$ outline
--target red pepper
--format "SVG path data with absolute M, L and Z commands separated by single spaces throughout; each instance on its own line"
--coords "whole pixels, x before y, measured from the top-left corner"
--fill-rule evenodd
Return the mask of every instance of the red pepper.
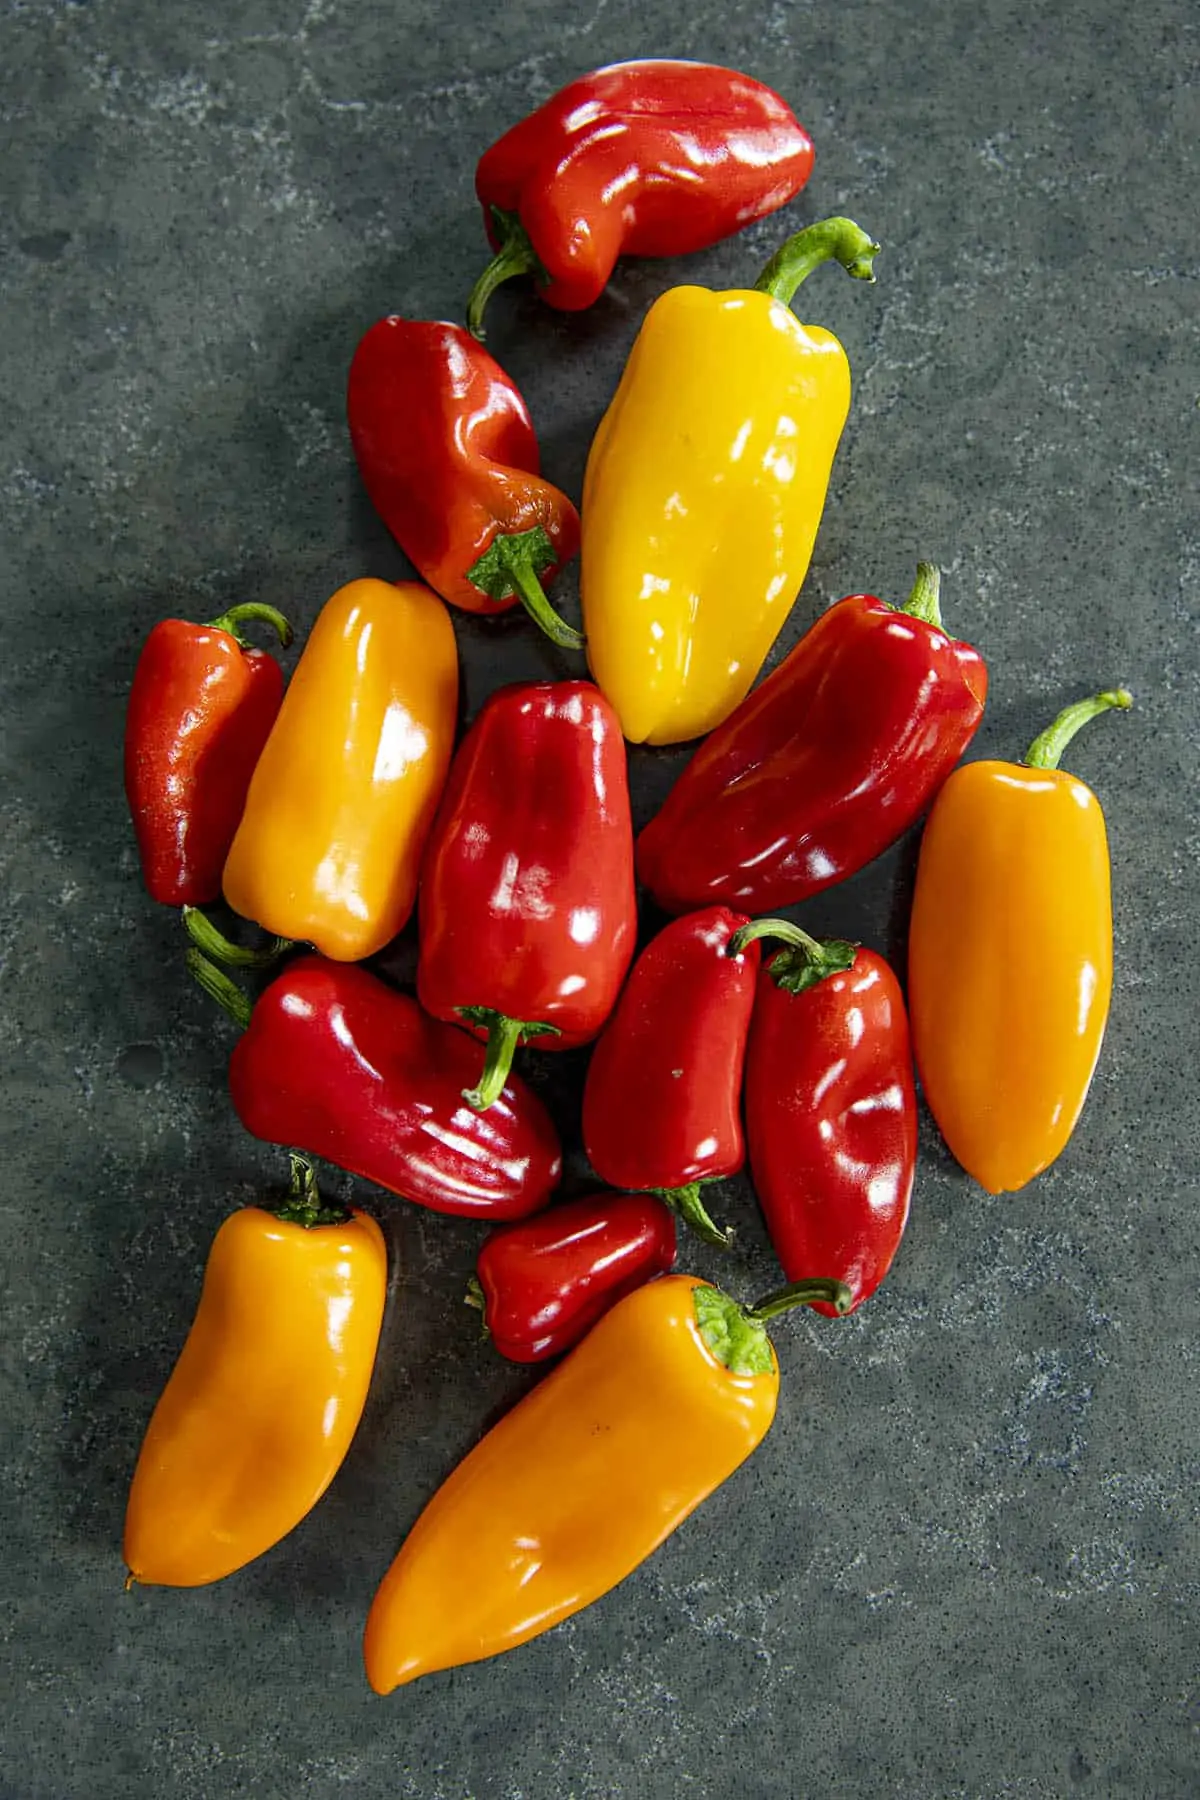
M 542 587 L 579 551 L 579 517 L 569 498 L 539 476 L 539 449 L 529 413 L 514 383 L 481 345 L 458 325 L 390 316 L 375 323 L 359 342 L 349 372 L 347 406 L 350 435 L 364 485 L 378 513 L 426 582 L 445 600 L 471 613 L 490 614 L 508 610 L 520 600 L 545 633 L 564 648 L 580 648 L 584 639 L 556 614 Z
M 292 640 L 291 626 L 273 607 L 245 602 L 207 625 L 167 618 L 149 633 L 136 667 L 127 709 L 125 744 L 125 781 L 146 887 L 153 898 L 168 905 L 204 904 L 220 897 L 224 862 L 242 814 L 250 779 L 283 699 L 283 673 L 274 656 L 245 645 L 238 626 L 256 619 L 271 623 L 285 648 Z
M 588 1158 L 599 1177 L 614 1187 L 657 1192 L 708 1241 L 727 1245 L 729 1237 L 712 1223 L 700 1199 L 699 1184 L 733 1174 L 743 1166 L 745 1152 L 740 1117 L 742 1073 L 759 959 L 756 942 L 731 956 L 730 941 L 748 919 L 716 906 L 672 922 L 640 953 L 612 1018 L 597 1042 L 586 1078 L 583 1107 L 583 1137 Z
M 300 1148 L 433 1211 L 492 1219 L 521 1218 L 546 1204 L 561 1174 L 561 1151 L 554 1128 L 540 1101 L 515 1076 L 485 1116 L 463 1102 L 462 1089 L 479 1078 L 481 1049 L 464 1033 L 430 1019 L 412 998 L 387 986 L 362 967 L 306 954 L 290 962 L 254 1005 L 196 949 L 188 951 L 188 968 L 245 1029 L 231 1057 L 229 1080 L 234 1106 L 245 1128 L 261 1140 Z
M 987 687 L 987 668 L 973 647 L 950 638 L 940 624 L 938 570 L 922 562 L 910 601 L 899 611 L 873 596 L 852 596 L 830 607 L 777 668 L 705 741 L 638 842 L 638 876 L 665 910 L 675 913 L 718 900 L 757 912 L 800 902 L 861 869 L 897 839 L 923 811 L 968 746 L 981 719 Z
M 532 272 L 546 301 L 563 311 L 589 307 L 602 293 L 619 255 L 666 257 L 709 247 L 786 204 L 805 184 L 813 167 L 813 143 L 786 103 L 770 89 L 737 71 L 689 61 L 649 59 L 608 66 L 571 82 L 486 150 L 477 168 L 476 189 L 495 258 L 477 281 L 467 307 L 468 326 L 481 337 L 483 312 L 494 288 L 512 276 Z
M 672 1266 L 676 1248 L 674 1216 L 661 1200 L 648 1194 L 606 1193 L 555 1205 L 535 1219 L 501 1228 L 490 1234 L 481 1248 L 468 1300 L 479 1307 L 496 1349 L 510 1360 L 527 1364 L 562 1354 L 579 1342 L 595 1322 L 622 1297 Z
M 917 1148 L 917 1111 L 908 1021 L 898 980 L 886 961 L 872 951 L 840 940 L 817 941 L 784 920 L 757 920 L 733 941 L 741 947 L 756 937 L 779 937 L 789 946 L 772 957 L 759 976 L 746 1061 L 745 1110 L 750 1170 L 773 1244 L 789 1283 L 821 1271 L 846 1283 L 855 1309 L 876 1290 L 890 1266 L 907 1222 Z M 835 1317 L 836 1308 L 822 1302 L 817 1309 Z
M 425 854 L 419 891 L 420 953 L 417 982 L 420 1001 L 436 1018 L 463 1023 L 489 1039 L 484 1075 L 467 1097 L 475 1107 L 488 1108 L 504 1086 L 517 1044 L 534 1036 L 540 1049 L 568 1050 L 594 1039 L 613 1009 L 633 955 L 637 930 L 632 831 L 623 733 L 611 705 L 591 683 L 580 681 L 512 685 L 491 694 L 457 752 Z

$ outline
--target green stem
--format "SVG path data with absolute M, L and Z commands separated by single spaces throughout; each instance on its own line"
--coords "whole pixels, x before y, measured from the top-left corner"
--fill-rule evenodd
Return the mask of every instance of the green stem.
M 499 1098 L 509 1077 L 516 1048 L 531 1037 L 561 1034 L 557 1028 L 546 1023 L 517 1020 L 485 1006 L 465 1006 L 454 1009 L 469 1023 L 485 1027 L 488 1033 L 484 1065 L 479 1082 L 474 1089 L 463 1090 L 463 1097 L 476 1110 L 484 1111 Z
M 250 1024 L 252 1004 L 247 995 L 238 987 L 198 949 L 193 947 L 186 950 L 185 961 L 188 972 L 209 997 L 215 1000 L 242 1031 Z
M 480 1318 L 480 1335 L 484 1340 L 492 1337 L 486 1316 L 486 1296 L 477 1276 L 473 1275 L 469 1278 L 463 1303 L 479 1312 Z
M 804 992 L 829 976 L 853 967 L 858 945 L 845 940 L 816 940 L 800 927 L 784 919 L 762 918 L 750 922 L 735 933 L 727 947 L 727 955 L 734 956 L 741 954 L 747 944 L 757 939 L 774 938 L 790 947 L 773 956 L 767 972 L 776 985 L 793 994 Z
M 500 248 L 475 282 L 467 302 L 466 315 L 468 329 L 480 342 L 484 341 L 483 315 L 491 296 L 504 282 L 521 275 L 532 274 L 543 284 L 550 280 L 517 214 L 494 206 L 490 210 L 500 244 Z
M 210 622 L 210 628 L 222 630 L 233 636 L 239 644 L 245 644 L 245 638 L 239 626 L 249 622 L 267 622 L 275 629 L 282 647 L 287 648 L 293 641 L 293 629 L 286 617 L 272 606 L 259 602 L 247 602 L 233 606 L 218 618 Z
M 874 282 L 873 259 L 881 249 L 854 221 L 844 217 L 834 217 L 809 225 L 785 241 L 766 265 L 755 284 L 757 290 L 771 295 L 785 305 L 790 305 L 799 286 L 821 264 L 832 259 L 837 260 L 851 277 Z
M 520 533 L 497 535 L 484 553 L 467 572 L 466 578 L 495 601 L 516 595 L 545 634 L 559 647 L 575 650 L 584 648 L 584 635 L 568 625 L 555 610 L 545 593 L 539 578 L 540 572 L 558 561 L 558 553 L 545 528 L 538 526 Z
M 1057 769 L 1063 752 L 1080 729 L 1090 720 L 1111 709 L 1128 710 L 1133 704 L 1133 697 L 1125 688 L 1105 691 L 1070 705 L 1033 741 L 1023 759 L 1024 766 L 1042 769 Z
M 323 1203 L 312 1162 L 303 1154 L 294 1150 L 289 1153 L 291 1166 L 291 1179 L 287 1195 L 277 1207 L 270 1209 L 278 1219 L 310 1229 L 314 1227 L 343 1224 L 352 1217 L 351 1210 L 339 1202 Z
M 689 1227 L 703 1241 L 724 1250 L 730 1249 L 733 1241 L 732 1229 L 717 1226 L 706 1209 L 701 1198 L 701 1182 L 696 1181 L 674 1189 L 652 1189 Z
M 827 1304 L 834 1307 L 839 1316 L 843 1316 L 850 1311 L 853 1304 L 853 1293 L 846 1283 L 833 1278 L 808 1278 L 772 1292 L 746 1310 L 746 1317 L 761 1323 L 801 1305 Z
M 771 1374 L 775 1358 L 765 1324 L 768 1319 L 802 1304 L 830 1304 L 842 1315 L 849 1311 L 854 1301 L 849 1287 L 837 1280 L 814 1279 L 798 1282 L 769 1295 L 753 1307 L 743 1307 L 719 1289 L 702 1283 L 693 1288 L 693 1306 L 700 1334 L 716 1359 L 733 1374 Z
M 940 604 L 940 572 L 936 565 L 923 561 L 918 563 L 916 580 L 908 599 L 899 611 L 936 627 L 942 627 Z
M 295 947 L 295 940 L 275 936 L 268 944 L 257 950 L 238 946 L 225 937 L 200 909 L 186 904 L 182 908 L 182 918 L 189 937 L 195 946 L 211 959 L 230 967 L 252 970 L 270 967 L 283 955 Z

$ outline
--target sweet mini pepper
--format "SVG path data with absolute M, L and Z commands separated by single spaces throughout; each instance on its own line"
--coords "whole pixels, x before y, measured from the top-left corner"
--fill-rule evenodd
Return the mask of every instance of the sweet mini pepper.
M 664 910 L 677 912 L 718 901 L 756 913 L 797 903 L 865 867 L 918 818 L 968 746 L 982 717 L 987 687 L 987 668 L 975 649 L 948 636 L 940 619 L 938 570 L 922 562 L 910 600 L 899 610 L 867 594 L 842 599 L 822 615 L 783 661 L 700 747 L 637 842 L 638 875 Z
M 457 752 L 424 858 L 419 905 L 420 947 L 417 980 L 419 1000 L 434 1017 L 466 1024 L 489 1041 L 483 1078 L 467 1099 L 484 1108 L 503 1089 L 517 1044 L 531 1040 L 541 1050 L 569 1050 L 594 1039 L 611 1012 L 632 958 L 636 935 L 633 843 L 625 749 L 618 721 L 603 695 L 589 682 L 519 683 L 491 694 Z
M 834 217 L 799 232 L 771 259 L 754 290 L 715 293 L 692 285 L 669 290 L 651 306 L 591 448 L 584 485 L 581 590 L 590 667 L 631 741 L 665 745 L 702 736 L 726 719 L 751 687 L 806 575 L 850 398 L 849 364 L 840 343 L 827 330 L 801 325 L 787 304 L 803 279 L 832 257 L 853 276 L 870 281 L 877 247 L 853 221 Z
M 278 1543 L 317 1504 L 344 1460 L 363 1411 L 376 1354 L 387 1287 L 387 1250 L 378 1224 L 360 1210 L 321 1203 L 310 1164 L 294 1155 L 292 1189 L 278 1208 L 244 1207 L 224 1220 L 209 1254 L 199 1307 L 177 1364 L 155 1408 L 139 1456 L 127 1505 L 123 1553 L 133 1583 L 191 1587 L 220 1580 Z
M 601 295 L 619 255 L 672 256 L 708 247 L 785 204 L 805 185 L 813 164 L 813 143 L 784 100 L 761 83 L 730 69 L 681 60 L 645 59 L 608 66 L 572 81 L 488 148 L 477 167 L 476 188 L 490 242 L 497 253 L 476 283 L 468 304 L 468 324 L 481 337 L 484 307 L 496 286 L 517 274 L 534 274 L 544 300 L 563 311 L 587 308 Z
M 1070 706 L 1035 741 L 1021 764 L 978 760 L 950 776 L 931 811 L 921 845 L 909 937 L 909 999 L 917 1063 L 926 1100 L 955 1158 L 992 1194 L 1019 1189 L 1052 1163 L 1064 1148 L 1082 1111 L 1105 1031 L 1112 984 L 1112 930 L 1109 854 L 1103 812 L 1086 784 L 1057 767 L 1063 750 L 1083 724 L 1103 711 L 1133 704 L 1126 690 L 1111 690 Z
M 483 347 L 458 325 L 390 316 L 376 322 L 359 342 L 348 374 L 347 409 L 350 435 L 362 478 L 374 507 L 420 574 L 446 601 L 472 613 L 498 613 L 522 603 L 541 629 L 560 647 L 579 648 L 583 638 L 557 615 L 543 588 L 579 548 L 579 517 L 570 499 L 539 475 L 539 447 L 528 411 L 514 383 Z
M 458 700 L 458 664 L 453 628 L 443 604 L 422 584 L 362 579 L 344 586 L 326 603 L 312 631 L 258 765 L 224 870 L 224 895 L 232 908 L 276 935 L 311 943 L 334 960 L 360 960 L 382 949 L 406 923 L 415 901 L 420 858 L 450 762 Z
M 293 640 L 290 624 L 276 609 L 256 601 L 237 605 L 207 625 L 171 618 L 158 623 L 148 636 L 135 671 L 127 709 L 125 740 L 125 784 L 147 890 L 155 900 L 173 906 L 206 904 L 220 896 L 222 870 L 242 813 L 253 772 L 280 708 L 284 687 L 282 670 L 274 656 L 244 643 L 243 628 L 255 620 L 271 624 L 285 648 Z
M 744 1309 L 718 1290 L 683 1274 L 669 1275 L 635 1290 L 604 1316 L 570 1355 L 488 1433 L 436 1493 L 414 1525 L 375 1595 L 365 1627 L 364 1652 L 368 1680 L 379 1694 L 430 1673 L 512 1650 L 600 1598 L 647 1558 L 760 1444 L 776 1415 L 779 1368 L 764 1323 L 786 1307 L 823 1300 L 842 1311 L 850 1298 L 836 1280 L 805 1283 Z

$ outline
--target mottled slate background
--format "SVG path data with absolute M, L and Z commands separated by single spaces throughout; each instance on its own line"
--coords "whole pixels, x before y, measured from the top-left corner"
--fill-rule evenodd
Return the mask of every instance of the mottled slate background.
M 407 1797 L 424 1800 L 860 1797 L 1181 1796 L 1197 1792 L 1195 1635 L 1197 423 L 1196 12 L 1182 0 L 1030 7 L 997 0 L 815 3 L 635 0 L 358 4 L 351 0 L 4 0 L 0 8 L 0 530 L 3 534 L 3 1468 L 6 1502 L 0 1791 L 7 1800 Z M 1058 1166 L 1023 1194 L 998 1202 L 974 1189 L 925 1130 L 912 1225 L 888 1287 L 851 1323 L 798 1319 L 780 1330 L 786 1385 L 778 1426 L 754 1462 L 615 1596 L 519 1654 L 375 1700 L 360 1673 L 359 1632 L 373 1586 L 426 1496 L 525 1379 L 482 1347 L 461 1298 L 476 1232 L 385 1203 L 399 1272 L 379 1373 L 361 1436 L 327 1501 L 279 1550 L 213 1591 L 123 1593 L 118 1544 L 125 1488 L 147 1414 L 182 1339 L 216 1222 L 278 1175 L 281 1159 L 239 1131 L 222 1086 L 230 1032 L 182 975 L 179 926 L 141 892 L 119 781 L 123 705 L 139 640 L 166 610 L 207 618 L 237 598 L 264 597 L 308 623 L 338 583 L 405 567 L 359 493 L 342 419 L 343 376 L 359 332 L 383 311 L 455 315 L 482 254 L 471 170 L 489 140 L 570 76 L 605 60 L 664 52 L 736 63 L 787 93 L 818 142 L 816 176 L 786 223 L 849 210 L 885 242 L 874 290 L 817 275 L 801 310 L 841 333 L 857 386 L 813 568 L 781 648 L 844 591 L 906 592 L 918 556 L 941 562 L 947 617 L 989 655 L 994 690 L 977 751 L 1013 755 L 1067 698 L 1124 678 L 1140 710 L 1094 726 L 1069 759 L 1104 799 L 1114 844 L 1118 971 L 1110 1032 L 1085 1122 Z M 577 495 L 588 442 L 647 303 L 674 279 L 743 284 L 784 229 L 779 219 L 684 265 L 627 265 L 590 315 L 562 319 L 513 289 L 494 304 L 492 345 L 530 398 L 550 474 Z M 808 910 L 808 920 L 901 953 L 911 845 Z M 499 680 L 564 668 L 527 628 L 458 621 L 470 709 Z M 736 1291 L 761 1291 L 774 1272 L 748 1188 L 731 1183 L 721 1208 L 740 1228 Z M 576 1143 L 580 1059 L 541 1059 L 536 1072 Z M 682 755 L 633 754 L 641 817 L 675 777 Z

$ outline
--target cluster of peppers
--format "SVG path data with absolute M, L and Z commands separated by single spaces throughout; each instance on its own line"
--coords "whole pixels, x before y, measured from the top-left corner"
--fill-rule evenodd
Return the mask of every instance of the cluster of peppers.
M 148 1428 L 129 1499 L 124 1553 L 132 1581 L 192 1586 L 224 1577 L 280 1540 L 314 1505 L 342 1463 L 364 1405 L 383 1317 L 388 1261 L 377 1223 L 319 1195 L 311 1155 L 435 1211 L 492 1221 L 471 1290 L 497 1350 L 520 1363 L 565 1358 L 466 1458 L 411 1530 L 369 1609 L 364 1654 L 376 1690 L 506 1650 L 611 1589 L 752 1452 L 771 1424 L 779 1379 L 765 1321 L 795 1304 L 843 1316 L 871 1296 L 890 1268 L 908 1217 L 918 1141 L 914 1066 L 951 1151 L 991 1193 L 1022 1187 L 1060 1154 L 1082 1109 L 1108 1015 L 1112 940 L 1105 824 L 1093 794 L 1056 764 L 1084 720 L 1130 699 L 1121 689 L 1069 707 L 1020 762 L 958 765 L 982 718 L 988 680 L 983 658 L 942 626 L 937 570 L 925 563 L 904 606 L 857 594 L 832 606 L 762 684 L 749 692 L 806 573 L 851 389 L 841 346 L 789 311 L 796 286 L 826 259 L 868 280 L 877 246 L 849 219 L 828 219 L 789 238 L 751 290 L 671 289 L 650 309 L 588 459 L 582 514 L 538 473 L 538 448 L 524 401 L 480 342 L 483 307 L 500 280 L 528 271 L 550 304 L 572 310 L 598 298 L 620 253 L 663 255 L 706 246 L 790 200 L 810 174 L 813 146 L 782 99 L 743 75 L 698 64 L 620 64 L 571 84 L 484 154 L 477 184 L 495 254 L 459 326 L 387 317 L 363 336 L 349 373 L 349 430 L 367 491 L 423 580 L 350 582 L 324 606 L 286 691 L 278 661 L 243 641 L 255 621 L 291 640 L 280 614 L 250 602 L 201 627 L 170 619 L 152 631 L 135 672 L 127 722 L 126 783 L 149 893 L 184 910 L 190 970 L 242 1028 L 228 1074 L 235 1111 L 251 1134 L 292 1151 L 292 1185 L 281 1206 L 242 1208 L 217 1232 L 193 1329 Z M 928 810 L 912 917 L 907 995 L 881 955 L 773 916 L 865 867 Z M 492 693 L 452 757 L 459 694 L 455 634 L 444 602 L 479 613 L 521 604 L 560 647 L 586 650 L 593 679 L 518 684 Z M 750 1308 L 673 1267 L 677 1215 L 709 1242 L 728 1244 L 703 1189 L 748 1164 L 787 1286 Z M 549 1207 L 563 1164 L 553 1121 L 511 1066 L 518 1045 L 552 1053 L 594 1043 L 583 1096 L 583 1147 L 604 1190 Z M 624 745 L 705 739 L 635 843 Z M 360 966 L 404 928 L 420 898 L 416 999 Z M 544 587 L 579 550 L 584 635 L 558 617 Z M 240 949 L 200 909 L 221 897 L 274 941 Z M 638 881 L 670 919 L 635 959 Z M 221 967 L 263 968 L 288 956 L 254 1003 Z

